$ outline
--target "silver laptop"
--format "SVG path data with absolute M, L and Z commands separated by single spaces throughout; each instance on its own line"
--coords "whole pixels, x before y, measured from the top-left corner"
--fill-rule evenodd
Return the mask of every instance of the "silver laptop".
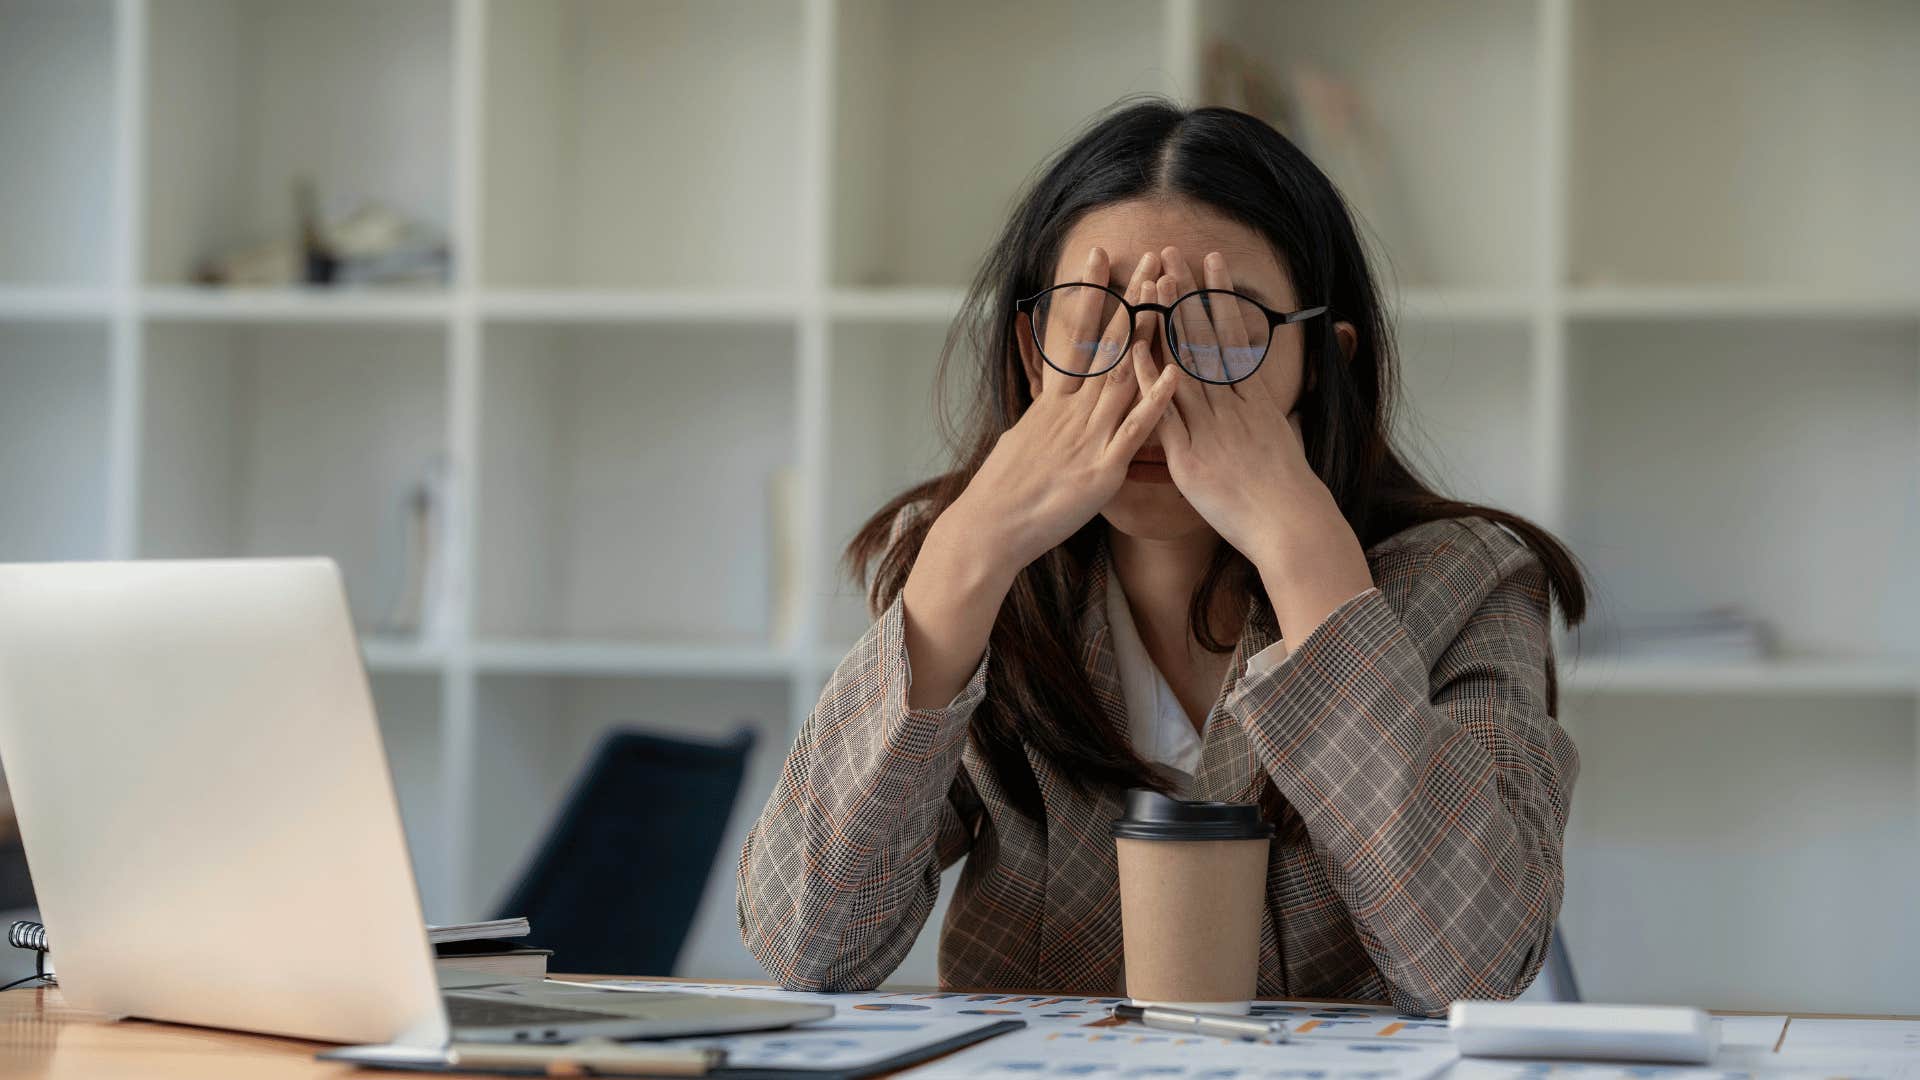
M 444 990 L 437 978 L 391 780 L 338 569 L 327 559 L 0 564 L 0 747 L 60 985 L 70 1004 L 100 1012 L 343 1042 L 435 1048 L 457 1041 L 540 1042 L 701 1034 L 774 1028 L 831 1015 L 829 1006 L 670 993 L 634 993 L 484 976 Z

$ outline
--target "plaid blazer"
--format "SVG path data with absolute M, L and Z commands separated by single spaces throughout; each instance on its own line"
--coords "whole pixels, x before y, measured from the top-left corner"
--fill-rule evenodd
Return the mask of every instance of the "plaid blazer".
M 1456 998 L 1511 998 L 1527 988 L 1543 964 L 1563 891 L 1562 842 L 1578 754 L 1547 705 L 1554 676 L 1546 576 L 1537 557 L 1508 532 L 1480 517 L 1425 522 L 1378 543 L 1366 553 L 1375 585 L 1344 603 L 1273 669 L 1248 677 L 1245 659 L 1276 640 L 1270 623 L 1248 620 L 1224 687 L 1206 722 L 1193 797 L 1255 803 L 1271 786 L 1280 795 L 1260 939 L 1259 995 L 1384 1000 L 1407 1012 L 1438 1015 Z M 738 915 L 745 946 L 780 984 L 794 989 L 866 989 L 885 979 L 908 952 L 936 900 L 943 869 L 965 857 L 940 944 L 940 982 L 951 987 L 1116 994 L 1124 988 L 1116 850 L 1108 828 L 1121 809 L 1120 791 L 1079 796 L 1043 758 L 1027 755 L 1045 805 L 1044 821 L 1017 814 L 968 735 L 969 718 L 984 698 L 991 654 L 948 708 L 910 710 L 902 606 L 896 599 L 844 658 L 803 726 L 739 859 Z M 1109 567 L 1103 553 L 1086 582 L 1079 625 L 1084 667 L 1112 725 L 1126 732 L 1125 707 L 1102 599 Z

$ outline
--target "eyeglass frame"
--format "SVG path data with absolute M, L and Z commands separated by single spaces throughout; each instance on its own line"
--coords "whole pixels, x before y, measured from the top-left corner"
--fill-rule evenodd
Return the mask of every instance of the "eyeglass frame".
M 1230 386 L 1253 376 L 1260 369 L 1271 350 L 1274 330 L 1280 326 L 1300 323 L 1329 312 L 1329 304 L 1282 313 L 1245 294 L 1227 289 L 1196 289 L 1177 297 L 1171 305 L 1152 303 L 1133 304 L 1112 287 L 1088 282 L 1063 282 L 1046 288 L 1028 297 L 1015 301 L 1013 319 L 1023 312 L 1029 316 L 1029 335 L 1046 366 L 1065 375 L 1081 378 L 1097 377 L 1111 371 L 1121 363 L 1120 358 L 1101 371 L 1076 372 L 1063 369 L 1048 356 L 1038 334 L 1033 312 L 1041 298 L 1052 292 L 1069 288 L 1095 288 L 1112 295 L 1129 315 L 1129 342 L 1134 337 L 1140 311 L 1151 311 L 1161 316 L 1163 336 L 1167 341 L 1168 353 L 1187 375 L 1211 385 Z M 1180 304 L 1194 297 L 1209 293 L 1228 295 L 1258 308 L 1268 319 L 1268 341 L 1260 359 L 1245 375 L 1230 380 L 1214 380 L 1195 373 L 1179 361 L 1179 348 L 1173 338 L 1172 311 Z

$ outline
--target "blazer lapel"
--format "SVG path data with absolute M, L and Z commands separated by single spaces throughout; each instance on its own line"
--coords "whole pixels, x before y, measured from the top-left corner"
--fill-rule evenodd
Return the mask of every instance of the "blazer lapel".
M 1122 734 L 1128 730 L 1126 705 L 1113 644 L 1105 597 L 1112 568 L 1104 538 L 1097 548 L 1081 594 L 1078 615 L 1079 640 L 1082 644 L 1081 663 L 1108 725 Z
M 1046 876 L 1036 985 L 1059 990 L 1078 989 L 1105 994 L 1117 991 L 1124 981 L 1116 852 L 1108 824 L 1123 811 L 1121 792 L 1079 793 L 1028 745 L 1027 757 L 1038 783 L 1046 813 Z M 1107 724 L 1123 734 L 1127 729 L 1126 712 L 1104 601 L 1110 565 L 1103 541 L 1090 567 L 1081 597 L 1078 624 L 1082 665 Z
M 1276 626 L 1251 611 L 1236 645 L 1227 680 L 1209 715 L 1203 734 L 1201 761 L 1195 776 L 1193 798 L 1215 801 L 1262 804 L 1268 776 L 1252 753 L 1244 728 L 1223 704 L 1238 681 L 1244 677 L 1248 659 L 1279 640 Z M 1267 984 L 1266 973 L 1284 971 L 1281 926 L 1273 903 L 1262 904 L 1259 969 L 1263 976 L 1258 992 L 1264 996 L 1282 995 L 1286 988 Z M 1285 873 L 1282 844 L 1277 836 L 1269 855 L 1268 896 L 1273 896 L 1273 880 Z
M 1254 757 L 1243 729 L 1224 704 L 1230 692 L 1244 676 L 1248 658 L 1278 641 L 1278 635 L 1256 614 L 1250 613 L 1235 648 L 1226 681 L 1209 714 L 1202 736 L 1201 761 L 1196 771 L 1193 796 L 1198 799 L 1229 802 L 1258 802 L 1265 782 L 1265 774 Z

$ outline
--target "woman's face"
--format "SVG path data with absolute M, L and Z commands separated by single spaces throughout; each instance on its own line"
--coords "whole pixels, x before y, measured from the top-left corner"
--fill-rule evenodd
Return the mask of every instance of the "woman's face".
M 1254 230 L 1191 200 L 1170 197 L 1125 201 L 1086 213 L 1065 238 L 1053 278 L 1054 285 L 1078 280 L 1091 246 L 1107 252 L 1112 278 L 1108 284 L 1123 295 L 1143 256 L 1155 254 L 1161 275 L 1173 272 L 1174 258 L 1186 265 L 1185 279 L 1204 282 L 1202 262 L 1213 251 L 1224 256 L 1235 288 L 1284 313 L 1299 308 L 1292 282 L 1266 240 Z M 1181 494 L 1167 473 L 1157 433 L 1144 445 L 1119 492 L 1101 512 L 1113 529 L 1139 539 L 1177 540 L 1212 530 Z M 1297 402 L 1302 382 L 1302 329 L 1297 325 L 1277 328 L 1266 358 L 1249 380 L 1262 380 L 1278 401 Z M 1150 343 L 1156 370 L 1172 362 L 1158 319 L 1142 315 L 1135 332 Z

